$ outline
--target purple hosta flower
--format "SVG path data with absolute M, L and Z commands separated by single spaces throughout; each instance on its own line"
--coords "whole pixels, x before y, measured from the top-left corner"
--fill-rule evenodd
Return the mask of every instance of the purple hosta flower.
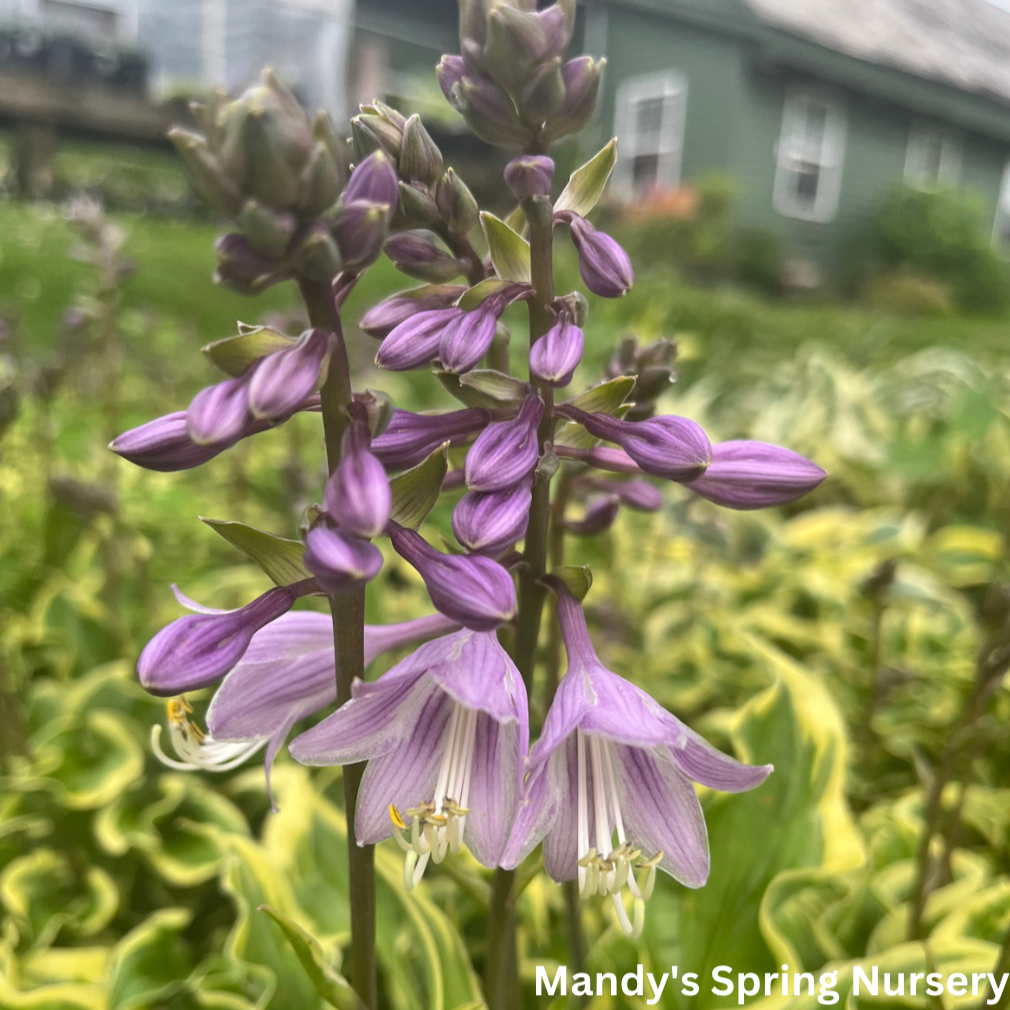
M 332 336 L 320 328 L 305 331 L 297 342 L 260 360 L 248 385 L 248 408 L 253 417 L 275 419 L 290 416 L 311 393 L 317 389 L 324 378 L 332 346 Z
M 552 386 L 563 387 L 570 383 L 575 370 L 582 358 L 584 344 L 583 331 L 571 322 L 566 314 L 562 314 L 547 333 L 536 341 L 530 350 L 529 361 L 531 374 Z
M 653 889 L 657 867 L 693 889 L 707 881 L 710 859 L 705 821 L 692 781 L 726 792 L 746 791 L 762 783 L 773 767 L 743 765 L 712 747 L 640 689 L 604 667 L 593 649 L 581 606 L 563 589 L 558 598 L 558 613 L 569 665 L 527 764 L 531 773 L 502 865 L 514 868 L 543 838 L 545 869 L 556 882 L 578 878 L 581 896 L 610 895 L 623 930 L 631 936 L 640 935 L 644 921 L 644 904 Z M 628 915 L 621 896 L 626 887 L 633 899 L 633 921 Z
M 394 549 L 419 572 L 424 582 L 432 603 L 441 613 L 467 628 L 477 631 L 492 631 L 515 616 L 517 606 L 515 586 L 511 575 L 501 566 L 491 559 L 477 555 L 463 556 L 444 554 L 434 549 L 416 532 L 390 522 L 389 536 Z
M 492 423 L 480 434 L 467 454 L 464 470 L 467 487 L 472 491 L 490 492 L 507 490 L 528 475 L 536 466 L 539 455 L 537 430 L 543 415 L 544 405 L 539 396 L 532 394 L 526 397 L 515 420 Z
M 249 387 L 259 361 L 248 368 L 241 376 L 228 379 L 200 391 L 191 402 L 186 413 L 188 434 L 199 445 L 213 445 L 219 443 L 231 443 L 238 439 L 250 419 L 249 402 Z
M 505 299 L 492 296 L 476 309 L 461 315 L 450 322 L 441 333 L 438 346 L 438 357 L 444 370 L 454 374 L 462 374 L 474 368 L 489 350 L 496 334 L 498 319 L 505 307 Z
M 532 495 L 532 477 L 527 477 L 508 490 L 488 493 L 472 492 L 465 495 L 455 507 L 452 518 L 453 531 L 459 543 L 471 552 L 499 558 L 526 534 Z
M 392 418 L 383 433 L 372 441 L 371 450 L 388 469 L 404 469 L 414 466 L 445 442 L 456 446 L 487 426 L 490 420 L 490 413 L 482 408 L 468 408 L 462 410 L 436 415 L 421 415 L 402 410 L 394 410 Z
M 418 297 L 412 297 L 409 293 L 394 296 L 380 303 L 367 312 L 359 324 L 359 328 L 370 336 L 380 339 L 385 338 L 402 323 L 421 313 L 436 309 L 446 309 L 453 305 L 467 289 L 461 285 L 445 285 L 431 290 Z
M 344 192 L 343 199 L 345 206 L 356 201 L 386 207 L 387 221 L 392 220 L 399 198 L 399 181 L 391 159 L 385 152 L 377 151 L 362 160 L 352 173 Z
M 327 613 L 289 612 L 255 634 L 246 652 L 215 693 L 207 713 L 208 732 L 202 731 L 189 717 L 193 711 L 182 696 L 170 700 L 168 710 L 169 732 L 176 758 L 168 757 L 160 746 L 161 726 L 152 728 L 152 745 L 160 761 L 179 770 L 229 771 L 266 746 L 267 786 L 273 761 L 295 723 L 336 703 L 335 665 L 332 620 Z M 384 652 L 454 630 L 455 625 L 440 614 L 388 626 L 364 626 L 364 662 L 366 667 Z
M 583 518 L 579 520 L 566 520 L 564 524 L 566 530 L 578 536 L 591 536 L 605 531 L 611 527 L 615 521 L 620 510 L 621 500 L 617 495 L 605 495 L 588 503 Z
M 701 477 L 687 485 L 691 491 L 719 505 L 736 510 L 752 510 L 788 504 L 815 489 L 828 474 L 814 463 L 787 449 L 761 442 L 731 441 L 712 446 L 712 463 Z
M 296 738 L 290 746 L 291 755 L 304 764 L 329 765 L 368 762 L 358 799 L 354 830 L 358 845 L 374 844 L 392 835 L 405 852 L 404 883 L 409 890 L 419 882 L 430 860 L 437 863 L 464 843 L 483 865 L 494 868 L 500 861 L 515 814 L 528 742 L 527 697 L 521 676 L 493 634 L 466 630 L 429 642 L 374 683 L 356 681 L 351 700 L 317 726 Z
M 350 591 L 375 578 L 382 568 L 383 556 L 377 547 L 368 541 L 321 524 L 310 530 L 305 541 L 304 563 L 324 591 L 334 594 Z
M 595 478 L 586 482 L 592 487 L 607 494 L 616 496 L 623 505 L 637 511 L 654 512 L 661 509 L 664 501 L 662 493 L 659 489 L 643 480 L 614 480 L 603 478 Z
M 463 315 L 463 310 L 453 307 L 418 311 L 399 324 L 385 337 L 375 357 L 375 362 L 379 367 L 393 371 L 405 371 L 430 365 L 439 355 L 439 347 L 442 335 L 446 328 Z
M 598 231 L 587 221 L 577 215 L 563 212 L 561 217 L 569 222 L 572 239 L 578 253 L 580 274 L 587 288 L 592 292 L 602 297 L 614 298 L 624 296 L 634 283 L 635 275 L 628 255 L 618 243 L 608 235 Z
M 355 419 L 344 436 L 341 461 L 327 483 L 324 500 L 326 510 L 343 530 L 358 537 L 371 538 L 382 532 L 389 518 L 392 505 L 392 494 L 383 465 L 370 450 L 370 438 L 366 422 Z
M 505 168 L 504 179 L 517 200 L 523 201 L 532 197 L 545 197 L 550 195 L 551 188 L 555 167 L 554 163 L 548 156 L 524 155 L 511 161 Z
M 331 236 L 339 248 L 341 267 L 346 270 L 360 270 L 374 262 L 380 255 L 388 230 L 388 215 L 386 206 L 365 201 L 354 201 L 343 205 L 331 228 Z
M 171 623 L 155 635 L 145 647 L 138 660 L 137 671 L 141 685 L 152 694 L 166 696 L 199 689 L 213 683 L 234 667 L 245 653 L 255 633 L 291 609 L 298 595 L 291 587 L 275 587 L 241 609 L 228 612 L 213 611 L 187 615 Z
M 571 406 L 561 405 L 559 412 L 582 425 L 593 436 L 618 444 L 640 469 L 651 476 L 682 482 L 694 480 L 703 474 L 712 461 L 712 449 L 706 434 L 699 425 L 688 419 L 675 416 L 661 416 L 631 423 L 602 413 L 587 413 Z

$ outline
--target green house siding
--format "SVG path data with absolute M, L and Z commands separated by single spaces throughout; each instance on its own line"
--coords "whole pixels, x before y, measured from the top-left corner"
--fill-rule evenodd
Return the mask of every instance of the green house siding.
M 626 0 L 627 6 L 611 6 L 607 50 L 609 65 L 598 128 L 600 139 L 614 129 L 616 98 L 623 83 L 638 76 L 666 71 L 681 73 L 688 84 L 681 175 L 687 183 L 711 172 L 727 172 L 738 182 L 737 227 L 768 231 L 779 237 L 788 255 L 815 263 L 836 276 L 865 242 L 883 196 L 904 180 L 910 134 L 916 126 L 937 129 L 959 140 L 961 157 L 958 185 L 979 195 L 990 223 L 994 220 L 1005 163 L 1010 159 L 1010 110 L 993 102 L 883 68 L 873 67 L 775 32 L 754 31 L 734 15 L 732 0 L 709 4 L 707 20 L 699 15 L 697 5 L 678 0 L 677 15 L 662 16 L 644 8 L 649 0 Z M 827 96 L 844 110 L 847 126 L 837 210 L 829 220 L 817 223 L 783 215 L 774 204 L 777 156 L 787 95 L 796 87 Z

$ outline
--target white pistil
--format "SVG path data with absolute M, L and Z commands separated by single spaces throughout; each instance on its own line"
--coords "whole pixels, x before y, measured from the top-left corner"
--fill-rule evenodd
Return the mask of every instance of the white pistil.
M 455 703 L 446 731 L 445 746 L 432 801 L 410 809 L 403 812 L 410 819 L 409 836 L 405 835 L 407 823 L 395 806 L 389 806 L 397 844 L 405 851 L 404 886 L 410 891 L 419 883 L 429 862 L 440 863 L 449 851 L 456 854 L 462 844 L 473 763 L 478 712 Z
M 580 896 L 587 899 L 595 894 L 611 896 L 619 923 L 627 936 L 634 938 L 640 937 L 644 924 L 645 902 L 653 891 L 657 866 L 663 855 L 662 851 L 649 860 L 640 861 L 641 852 L 628 843 L 622 816 L 610 742 L 576 729 L 578 798 L 577 841 L 578 877 Z M 589 789 L 592 788 L 594 845 L 590 845 L 589 814 Z M 626 887 L 633 900 L 633 920 L 628 914 L 622 897 Z M 635 867 L 644 871 L 638 880 L 634 873 Z M 613 835 L 616 830 L 618 843 L 614 848 Z M 589 750 L 589 768 L 586 759 L 586 746 Z
M 203 770 L 218 772 L 227 772 L 241 765 L 264 746 L 270 740 L 268 736 L 236 741 L 220 741 L 205 733 L 189 718 L 193 710 L 184 697 L 169 700 L 167 705 L 169 734 L 177 759 L 166 754 L 161 745 L 162 726 L 158 725 L 152 726 L 151 743 L 153 752 L 161 763 L 171 768 L 184 771 Z

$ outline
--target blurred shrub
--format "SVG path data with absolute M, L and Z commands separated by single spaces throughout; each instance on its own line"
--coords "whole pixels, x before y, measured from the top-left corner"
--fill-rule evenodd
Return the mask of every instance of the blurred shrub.
M 887 268 L 907 268 L 949 285 L 957 305 L 962 311 L 976 313 L 1003 313 L 1010 305 L 1010 269 L 991 247 L 985 210 L 978 198 L 969 193 L 953 190 L 924 191 L 903 185 L 889 193 L 882 203 L 874 225 L 874 241 L 879 260 Z
M 875 309 L 910 316 L 950 316 L 954 310 L 954 299 L 949 285 L 941 281 L 908 268 L 900 268 L 872 278 L 869 283 L 867 294 L 870 305 Z

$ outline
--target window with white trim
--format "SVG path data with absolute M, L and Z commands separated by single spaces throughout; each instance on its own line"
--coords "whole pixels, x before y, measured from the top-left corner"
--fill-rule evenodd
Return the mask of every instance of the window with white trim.
M 622 83 L 617 94 L 615 131 L 619 139 L 615 181 L 619 192 L 628 200 L 658 190 L 676 189 L 680 184 L 687 91 L 686 77 L 678 73 L 668 72 L 660 74 L 633 78 Z
M 782 130 L 777 149 L 777 167 L 774 196 L 775 208 L 784 215 L 817 222 L 827 222 L 833 219 L 838 209 L 847 129 L 846 115 L 843 107 L 829 96 L 803 90 L 788 93 L 784 108 Z
M 1006 255 L 1010 256 L 1010 162 L 1008 162 L 1004 170 L 994 224 L 993 243 L 996 248 Z
M 956 186 L 960 176 L 962 157 L 961 145 L 955 138 L 938 129 L 916 126 L 910 131 L 906 157 L 905 180 L 909 185 L 926 190 Z

